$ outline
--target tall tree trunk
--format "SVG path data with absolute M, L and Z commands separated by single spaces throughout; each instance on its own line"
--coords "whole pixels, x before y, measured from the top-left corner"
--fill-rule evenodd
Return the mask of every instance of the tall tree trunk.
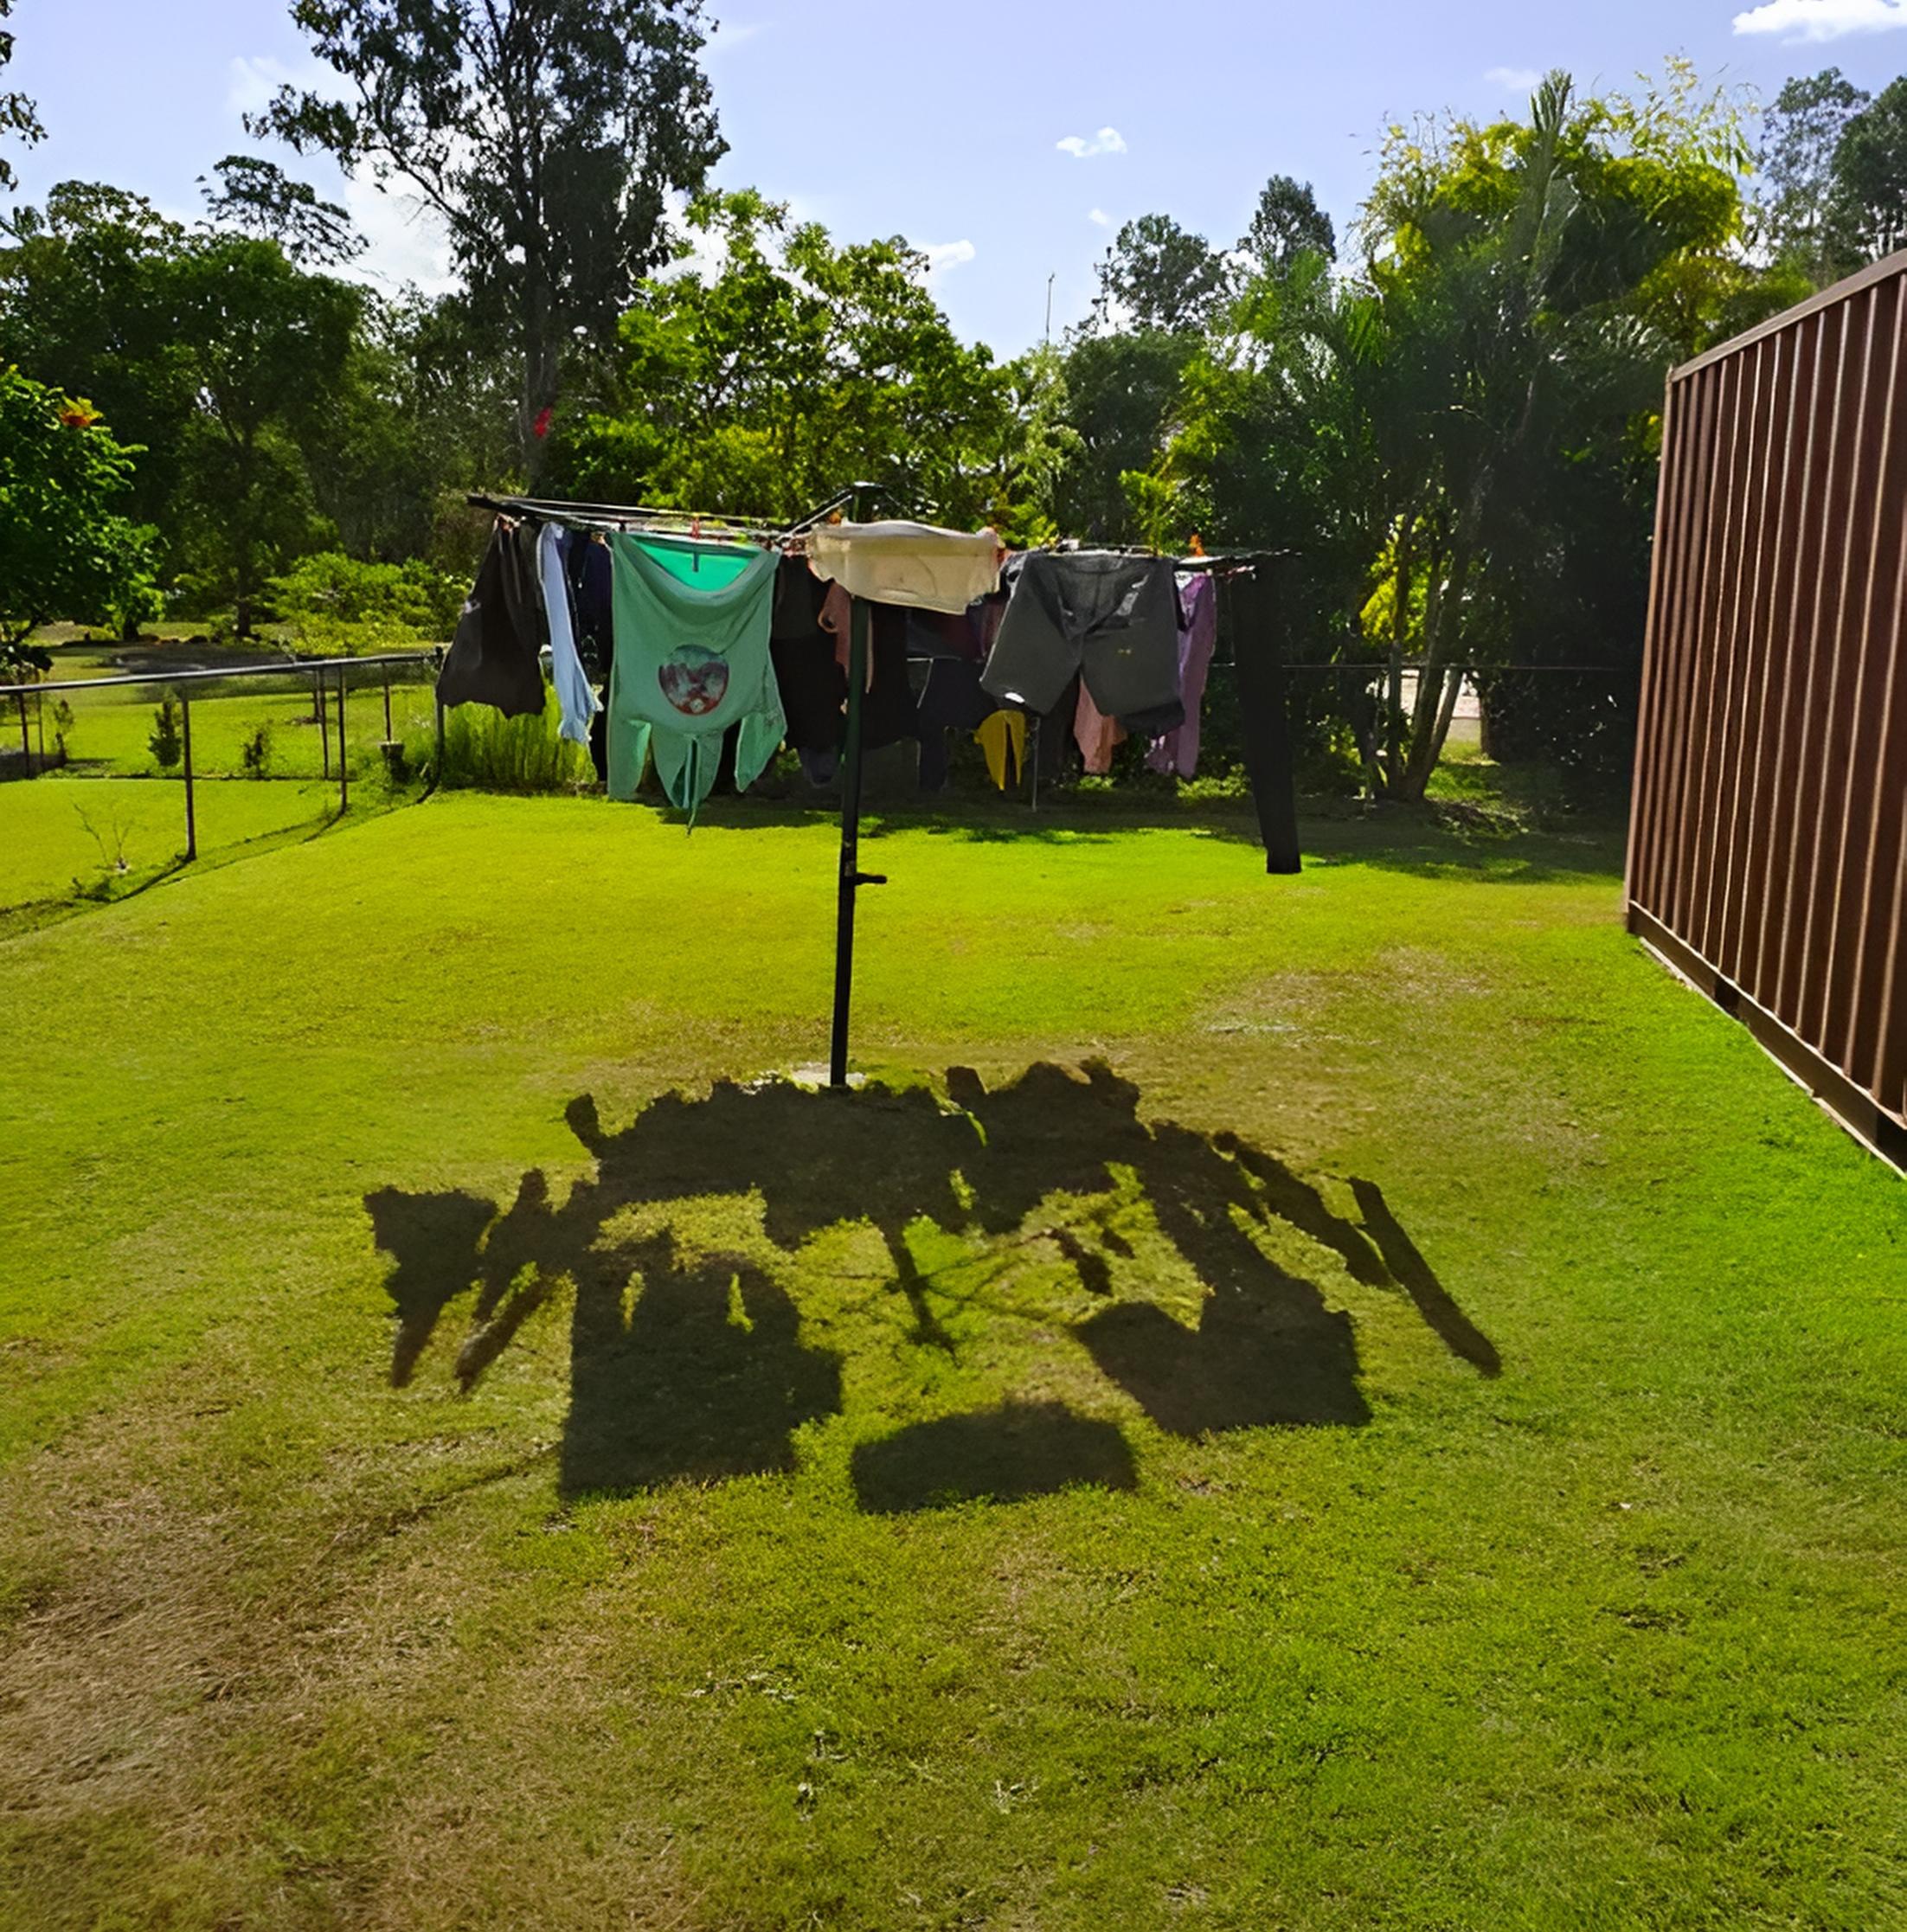
M 1389 715 L 1387 724 L 1386 790 L 1395 793 L 1403 777 L 1403 662 L 1409 625 L 1410 589 L 1412 578 L 1414 519 L 1409 511 L 1401 518 L 1395 540 L 1396 568 L 1389 668 Z
M 234 519 L 234 633 L 239 639 L 250 639 L 253 635 L 253 598 L 255 588 L 254 507 L 252 499 L 254 470 L 253 438 L 249 433 L 241 435 L 234 446 L 236 513 Z
M 549 318 L 547 290 L 534 286 L 528 291 L 523 316 L 523 375 L 519 415 L 519 440 L 527 491 L 534 496 L 547 467 L 548 438 L 536 433 L 543 411 L 556 404 L 560 354 Z

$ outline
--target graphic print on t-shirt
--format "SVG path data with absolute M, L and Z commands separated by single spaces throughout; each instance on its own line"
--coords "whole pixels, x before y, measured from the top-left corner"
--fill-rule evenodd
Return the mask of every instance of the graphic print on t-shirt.
M 729 683 L 729 670 L 726 658 L 701 646 L 687 644 L 676 648 L 658 669 L 658 682 L 666 700 L 679 712 L 694 718 L 709 715 L 721 704 Z

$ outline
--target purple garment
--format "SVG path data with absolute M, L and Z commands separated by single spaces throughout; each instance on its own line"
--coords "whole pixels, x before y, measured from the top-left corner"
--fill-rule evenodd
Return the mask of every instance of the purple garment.
M 1183 582 L 1179 594 L 1180 618 L 1178 651 L 1180 693 L 1185 714 L 1183 724 L 1154 741 L 1146 760 L 1150 769 L 1163 774 L 1195 778 L 1200 747 L 1200 709 L 1217 641 L 1217 600 L 1211 575 L 1200 572 Z

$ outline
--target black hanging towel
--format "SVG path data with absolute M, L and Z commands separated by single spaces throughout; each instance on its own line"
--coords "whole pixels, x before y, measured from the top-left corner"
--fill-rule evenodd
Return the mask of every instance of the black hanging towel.
M 1302 871 L 1283 647 L 1283 611 L 1288 607 L 1288 558 L 1267 558 L 1224 580 L 1223 586 L 1230 608 L 1236 682 L 1246 763 L 1267 856 L 1267 873 L 1288 876 Z
M 546 625 L 538 580 L 536 526 L 527 523 L 507 525 L 501 520 L 495 525 L 472 591 L 465 606 L 437 684 L 437 702 L 448 708 L 473 702 L 492 705 L 507 716 L 540 715 L 545 707 L 545 688 L 540 657 Z

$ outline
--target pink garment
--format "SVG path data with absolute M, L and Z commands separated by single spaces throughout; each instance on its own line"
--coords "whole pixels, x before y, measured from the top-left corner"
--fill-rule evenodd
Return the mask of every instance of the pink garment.
M 1114 750 L 1128 735 L 1115 720 L 1101 713 L 1082 679 L 1075 722 L 1075 737 L 1084 759 L 1084 770 L 1089 775 L 1107 775 L 1110 773 Z
M 838 581 L 830 586 L 816 619 L 819 629 L 834 638 L 836 662 L 844 675 L 851 663 L 852 597 Z M 873 690 L 875 671 L 873 652 L 869 651 L 865 677 L 865 689 Z
M 1217 641 L 1217 598 L 1211 575 L 1201 573 L 1180 581 L 1179 677 L 1181 697 L 1185 715 L 1183 724 L 1153 741 L 1146 762 L 1155 772 L 1189 779 L 1196 776 L 1200 747 L 1200 711 Z

